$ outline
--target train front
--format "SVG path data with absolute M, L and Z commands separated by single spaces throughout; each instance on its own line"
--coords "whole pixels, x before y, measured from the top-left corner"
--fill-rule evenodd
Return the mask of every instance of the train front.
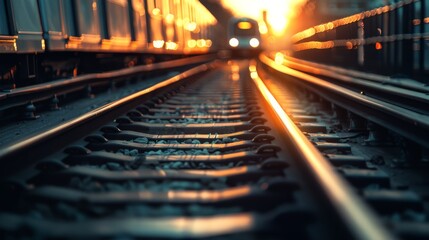
M 228 43 L 233 56 L 239 56 L 244 57 L 255 56 L 262 51 L 261 44 L 261 39 L 258 24 L 255 20 L 247 18 L 234 18 L 230 20 L 228 28 Z

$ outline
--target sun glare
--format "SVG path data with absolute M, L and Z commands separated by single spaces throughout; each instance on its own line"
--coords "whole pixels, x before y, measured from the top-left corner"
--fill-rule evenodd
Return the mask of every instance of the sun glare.
M 264 34 L 266 33 L 266 27 L 270 28 L 273 34 L 278 35 L 282 35 L 286 30 L 289 24 L 289 20 L 296 15 L 299 8 L 301 6 L 307 2 L 307 0 L 222 0 L 222 4 L 227 8 L 233 12 L 237 16 L 241 16 L 253 18 L 259 22 L 264 22 L 262 11 L 266 11 L 267 15 L 265 20 L 267 21 L 267 26 L 263 26 L 261 33 Z

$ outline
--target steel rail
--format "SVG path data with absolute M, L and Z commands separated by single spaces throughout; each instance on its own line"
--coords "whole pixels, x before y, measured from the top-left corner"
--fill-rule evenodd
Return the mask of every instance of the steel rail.
M 291 58 L 287 57 L 283 62 L 283 65 L 301 71 L 320 76 L 324 76 L 349 85 L 358 89 L 362 92 L 366 92 L 375 91 L 382 94 L 391 96 L 393 102 L 400 97 L 403 99 L 409 100 L 416 104 L 419 103 L 425 105 L 429 104 L 429 97 L 426 92 L 429 92 L 429 88 L 421 84 L 422 88 L 418 91 L 396 86 L 387 81 L 383 82 L 380 82 L 380 77 L 369 76 L 365 78 L 355 72 L 351 72 L 351 70 L 347 70 L 324 65 Z M 373 81 L 366 81 L 370 78 Z M 378 82 L 374 82 L 376 78 Z M 415 107 L 411 105 L 410 108 Z
M 394 104 L 367 96 L 329 82 L 322 79 L 302 72 L 277 63 L 262 53 L 258 59 L 265 65 L 281 74 L 294 77 L 303 81 L 302 83 L 308 83 L 307 87 L 320 94 L 325 98 L 338 105 L 382 126 L 387 127 L 405 137 L 426 146 L 429 145 L 429 138 L 426 133 L 429 131 L 429 116 L 398 106 Z
M 390 85 L 399 87 L 403 89 L 413 90 L 413 91 L 421 93 L 429 93 L 429 85 L 423 83 L 413 79 L 405 78 L 398 78 L 372 73 L 363 72 L 331 65 L 323 64 L 304 60 L 288 56 L 285 56 L 285 59 L 291 64 L 290 67 L 294 68 L 294 66 L 297 66 L 297 70 L 299 65 L 293 65 L 293 63 L 301 64 L 300 66 L 304 66 L 310 71 L 317 74 L 317 69 L 320 69 L 329 71 L 328 74 L 334 72 L 348 76 L 367 80 L 379 83 L 384 85 L 382 86 Z M 301 71 L 302 70 L 306 69 L 299 67 Z
M 212 61 L 212 63 L 203 64 L 188 70 L 164 81 L 156 84 L 145 89 L 105 105 L 67 122 L 61 125 L 21 141 L 4 146 L 0 149 L 0 162 L 4 162 L 7 161 L 9 165 L 27 159 L 35 158 L 32 151 L 37 151 L 41 149 L 53 148 L 57 148 L 60 141 L 56 138 L 61 136 L 66 133 L 71 131 L 78 132 L 82 130 L 88 131 L 88 128 L 97 128 L 99 121 L 106 121 L 101 119 L 116 116 L 121 111 L 125 111 L 122 109 L 127 109 L 130 105 L 135 106 L 141 104 L 142 99 L 153 95 L 167 87 L 177 83 L 215 67 L 216 63 Z
M 84 89 L 85 87 L 109 81 L 147 72 L 170 69 L 186 66 L 205 63 L 215 59 L 215 55 L 205 55 L 201 56 L 198 56 L 146 65 L 137 66 L 129 68 L 101 73 L 94 73 L 45 83 L 14 89 L 6 93 L 0 93 L 0 111 L 10 108 L 26 104 L 31 101 L 39 101 L 48 99 L 53 97 L 54 94 L 61 94 L 68 93 Z
M 281 123 L 284 129 L 290 137 L 293 144 L 300 158 L 318 181 L 320 186 L 339 216 L 341 220 L 346 223 L 350 231 L 356 239 L 363 239 L 361 240 L 374 239 L 380 240 L 387 239 L 396 239 L 388 231 L 369 208 L 360 199 L 352 189 L 335 171 L 315 146 L 309 142 L 305 135 L 298 128 L 287 114 L 259 76 L 255 64 L 249 66 L 251 77 L 255 84 Z

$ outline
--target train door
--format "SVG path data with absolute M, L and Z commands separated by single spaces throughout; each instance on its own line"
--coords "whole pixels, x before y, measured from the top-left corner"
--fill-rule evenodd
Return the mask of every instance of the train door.
M 190 7 L 189 0 L 183 0 L 182 5 L 183 26 L 183 37 L 185 44 L 185 48 L 187 52 L 192 50 L 192 49 L 196 47 L 196 40 L 192 39 L 191 32 L 190 30 L 192 26 L 190 15 Z
M 176 50 L 177 48 L 177 43 L 175 31 L 175 23 L 174 8 L 173 1 L 168 0 L 164 0 L 162 1 L 163 11 L 163 21 L 165 28 L 165 33 L 166 39 L 165 48 L 169 50 Z
M 65 46 L 65 41 L 66 35 L 64 28 L 64 15 L 63 11 L 62 0 L 39 0 L 39 5 L 41 16 L 43 31 L 43 35 L 47 46 L 50 51 L 57 50 L 64 50 Z
M 42 30 L 41 21 L 38 8 L 37 1 L 17 0 L 8 1 L 10 8 L 10 16 L 14 23 L 10 25 L 10 31 L 11 35 L 18 35 L 17 44 L 17 48 L 18 52 L 38 52 L 44 50 L 44 42 L 42 38 Z
M 131 5 L 130 10 L 130 21 L 132 24 L 131 30 L 132 40 L 136 44 L 139 49 L 142 48 L 146 49 L 148 40 L 147 38 L 147 34 L 146 27 L 147 29 L 146 17 L 146 13 L 143 0 L 131 0 L 131 3 L 128 3 Z
M 177 40 L 178 48 L 183 49 L 186 43 L 185 44 L 184 37 L 183 20 L 182 1 L 180 0 L 174 0 L 174 14 L 176 18 L 175 25 L 176 38 Z
M 0 52 L 2 52 L 6 50 L 7 46 L 7 41 L 4 41 L 7 39 L 10 34 L 9 25 L 8 27 L 9 21 L 8 16 L 6 13 L 6 8 L 5 3 L 4 1 L 0 1 L 0 47 Z
M 73 13 L 75 25 L 75 29 L 76 37 L 70 37 L 68 42 L 70 46 L 77 46 L 85 50 L 89 49 L 100 48 L 101 34 L 101 29 L 99 16 L 99 12 L 98 8 L 100 7 L 97 0 L 74 0 L 74 11 Z
M 126 50 L 130 44 L 131 40 L 131 27 L 129 15 L 128 4 L 128 0 L 105 0 L 105 23 L 107 26 L 107 39 L 103 39 L 103 43 L 102 47 L 108 49 L 114 48 Z
M 163 48 L 165 43 L 164 39 L 163 28 L 162 9 L 162 5 L 161 1 L 157 0 L 148 0 L 147 3 L 148 19 L 147 17 L 150 26 L 148 27 L 149 35 L 148 33 L 150 44 L 151 42 L 151 48 L 159 49 Z
M 191 39 L 195 40 L 196 42 L 199 38 L 199 28 L 197 20 L 198 20 L 197 15 L 198 14 L 195 7 L 196 3 L 195 2 L 191 2 L 193 3 L 189 5 L 189 15 L 190 23 L 188 26 L 188 31 L 190 31 L 191 35 Z
M 38 5 L 37 1 L 16 0 L 5 1 L 5 8 L 9 18 L 9 35 L 14 37 L 8 41 L 14 42 L 13 49 L 18 55 L 12 57 L 6 60 L 8 61 L 17 63 L 15 76 L 17 80 L 17 85 L 26 85 L 36 83 L 38 79 L 38 63 L 37 65 L 38 59 L 37 53 L 44 52 L 45 48 L 45 42 L 43 38 L 43 33 Z

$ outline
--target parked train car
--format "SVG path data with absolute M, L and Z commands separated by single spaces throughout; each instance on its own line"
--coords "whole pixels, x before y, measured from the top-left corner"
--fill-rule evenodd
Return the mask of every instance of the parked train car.
M 178 58 L 184 55 L 201 54 L 213 51 L 212 41 L 216 31 L 216 20 L 208 10 L 197 0 L 1 0 L 0 5 L 0 85 L 2 89 L 9 89 L 14 87 L 28 85 L 52 79 L 88 72 L 119 68 L 156 61 L 156 57 Z
M 356 68 L 394 76 L 408 76 L 419 80 L 428 83 L 429 67 L 429 41 L 426 36 L 429 32 L 429 0 L 416 0 L 412 1 L 398 1 L 392 4 L 366 11 L 316 26 L 296 34 L 293 38 L 294 44 L 294 55 L 305 59 Z
M 243 56 L 256 55 L 261 51 L 261 38 L 257 21 L 249 18 L 231 18 L 228 24 L 227 36 L 229 45 L 233 55 L 239 56 Z

